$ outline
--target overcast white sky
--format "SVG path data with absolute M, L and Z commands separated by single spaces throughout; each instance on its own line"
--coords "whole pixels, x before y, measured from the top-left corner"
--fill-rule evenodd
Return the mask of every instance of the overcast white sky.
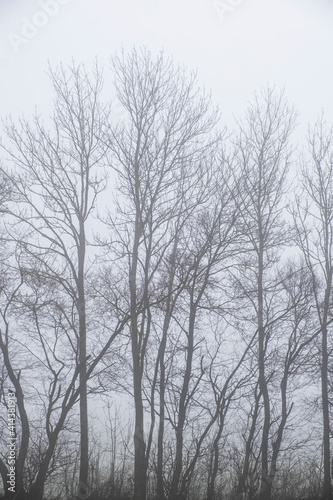
M 191 69 L 198 69 L 198 77 L 207 89 L 212 89 L 214 100 L 219 103 L 226 124 L 232 126 L 232 115 L 240 116 L 254 92 L 267 85 L 285 88 L 288 98 L 300 111 L 301 130 L 305 131 L 308 122 L 313 123 L 320 112 L 324 109 L 328 121 L 333 123 L 333 0 L 0 0 L 0 119 L 10 113 L 15 117 L 23 113 L 29 118 L 37 105 L 40 112 L 49 115 L 52 109 L 51 85 L 45 73 L 48 59 L 54 67 L 60 62 L 83 61 L 89 66 L 97 55 L 102 66 L 107 68 L 110 55 L 122 47 L 129 49 L 134 45 L 145 45 L 153 51 L 163 50 Z
M 52 65 L 69 62 L 73 56 L 77 62 L 84 60 L 89 67 L 96 55 L 103 66 L 108 67 L 109 55 L 123 47 L 145 45 L 153 51 L 163 50 L 191 69 L 197 69 L 200 80 L 207 89 L 212 89 L 214 98 L 219 104 L 227 124 L 232 124 L 232 114 L 239 116 L 255 90 L 259 90 L 267 84 L 285 88 L 288 98 L 300 111 L 300 120 L 305 128 L 324 108 L 328 122 L 333 122 L 333 28 L 333 0 L 214 0 L 174 0 L 0 0 L 0 108 L 2 117 L 10 113 L 15 116 L 23 112 L 28 118 L 37 104 L 40 112 L 50 113 L 52 100 L 49 81 L 45 74 L 48 58 Z

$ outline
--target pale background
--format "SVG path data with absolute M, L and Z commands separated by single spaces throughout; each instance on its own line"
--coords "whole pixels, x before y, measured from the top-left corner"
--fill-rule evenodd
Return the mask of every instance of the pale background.
M 333 123 L 333 55 L 333 0 L 224 0 L 175 0 L 0 0 L 0 117 L 12 113 L 14 117 L 23 112 L 28 119 L 36 105 L 40 113 L 50 114 L 52 107 L 51 85 L 45 73 L 48 59 L 54 68 L 61 61 L 67 65 L 73 57 L 76 62 L 84 61 L 89 68 L 96 56 L 105 70 L 106 86 L 111 85 L 112 76 L 109 69 L 109 56 L 123 46 L 125 50 L 137 46 L 145 45 L 154 52 L 162 50 L 190 69 L 198 69 L 199 81 L 212 91 L 214 99 L 220 105 L 223 121 L 232 128 L 234 123 L 233 116 L 240 117 L 254 91 L 267 85 L 285 89 L 288 99 L 300 110 L 297 140 L 301 140 L 309 123 L 313 123 L 320 112 L 324 110 L 328 121 Z

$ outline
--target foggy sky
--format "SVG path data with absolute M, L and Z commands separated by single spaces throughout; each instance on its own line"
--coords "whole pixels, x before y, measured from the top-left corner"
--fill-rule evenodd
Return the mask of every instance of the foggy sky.
M 245 108 L 253 93 L 267 85 L 285 88 L 287 97 L 300 111 L 300 120 L 305 131 L 308 122 L 313 122 L 323 109 L 329 122 L 333 122 L 333 76 L 332 59 L 333 37 L 333 2 L 328 0 L 211 0 L 72 0 L 0 0 L 0 73 L 0 108 L 2 117 L 10 113 L 16 116 L 23 112 L 29 118 L 36 105 L 40 112 L 50 114 L 52 106 L 51 86 L 45 73 L 48 59 L 54 67 L 60 62 L 83 61 L 89 66 L 96 55 L 102 66 L 108 68 L 110 55 L 121 48 L 144 45 L 156 52 L 163 50 L 190 69 L 198 69 L 198 77 L 207 89 L 212 89 L 215 102 L 219 103 L 225 122 L 230 125 L 233 115 L 239 116 Z M 107 70 L 105 77 L 107 84 L 112 80 Z

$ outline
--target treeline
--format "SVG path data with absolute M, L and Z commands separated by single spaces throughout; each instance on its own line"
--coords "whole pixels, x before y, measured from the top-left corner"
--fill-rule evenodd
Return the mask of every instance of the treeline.
M 198 87 L 196 76 L 161 55 L 154 57 L 145 49 L 111 58 L 113 84 L 105 84 L 97 63 L 90 74 L 83 65 L 48 70 L 54 91 L 54 114 L 44 122 L 38 113 L 33 120 L 3 120 L 0 207 L 1 219 L 0 333 L 1 371 L 1 427 L 0 470 L 5 498 L 30 499 L 84 499 L 187 500 L 331 498 L 331 438 L 332 372 L 333 166 L 333 132 L 321 117 L 309 132 L 302 154 L 290 143 L 297 115 L 284 93 L 268 88 L 257 94 L 233 132 L 223 126 L 210 97 Z M 13 479 L 8 445 L 13 432 L 16 436 L 15 473 Z M 109 93 L 117 103 L 118 114 L 103 96 Z M 16 417 L 8 418 L 14 392 Z

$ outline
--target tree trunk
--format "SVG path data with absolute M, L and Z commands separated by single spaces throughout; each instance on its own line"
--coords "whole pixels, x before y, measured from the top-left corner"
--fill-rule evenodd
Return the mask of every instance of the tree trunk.
M 323 500 L 332 500 L 331 472 L 330 469 L 331 464 L 330 453 L 330 434 L 329 411 L 328 384 L 328 363 L 327 340 L 327 332 L 326 321 L 322 328 L 322 352 L 321 375 L 322 401 L 323 427 L 323 458 L 324 468 L 323 491 Z
M 258 394 L 257 391 L 259 382 L 257 382 L 254 393 L 255 393 L 255 397 L 254 410 L 250 429 L 248 437 L 246 441 L 245 450 L 245 456 L 244 458 L 242 472 L 238 482 L 236 493 L 236 499 L 242 499 L 245 489 L 246 481 L 248 477 L 250 468 L 250 458 L 253 447 L 253 441 L 255 433 L 257 426 L 257 421 L 261 396 L 260 389 Z
M 136 356 L 133 360 L 134 365 L 133 367 L 134 389 L 135 415 L 134 444 L 135 450 L 135 454 L 134 458 L 135 462 L 134 473 L 134 500 L 146 500 L 146 470 L 145 459 L 146 447 L 144 437 L 144 417 L 143 412 L 142 389 L 142 373 L 140 365 Z
M 88 475 L 89 471 L 88 427 L 87 387 L 87 363 L 86 340 L 86 315 L 85 300 L 84 277 L 85 247 L 85 239 L 84 222 L 82 218 L 80 222 L 80 244 L 78 250 L 78 282 L 77 286 L 78 292 L 79 335 L 79 360 L 80 368 L 79 372 L 80 394 L 80 460 L 79 483 L 79 498 L 83 500 L 89 497 Z
M 140 196 L 137 191 L 136 196 L 137 203 L 136 208 L 135 233 L 134 238 L 132 256 L 132 264 L 129 271 L 130 305 L 131 311 L 131 339 L 133 367 L 133 382 L 135 413 L 134 444 L 134 500 L 146 500 L 146 446 L 144 436 L 144 418 L 142 392 L 142 379 L 143 371 L 142 358 L 144 353 L 141 353 L 142 341 L 140 335 L 138 323 L 137 298 L 137 275 L 139 243 L 141 232 L 140 209 L 138 201 Z M 136 176 L 138 176 L 138 167 L 136 163 Z M 138 190 L 139 185 L 137 177 L 136 190 Z
M 332 282 L 332 273 L 328 257 L 326 255 L 326 268 L 327 278 L 324 303 L 324 307 L 322 325 L 322 345 L 321 374 L 322 404 L 323 426 L 323 456 L 324 468 L 323 491 L 323 500 L 332 500 L 331 470 L 330 437 L 330 423 L 329 404 L 328 381 L 328 344 L 327 340 L 328 333 L 327 328 L 328 318 L 328 314 L 330 306 L 330 301 Z
M 269 439 L 270 417 L 270 407 L 268 390 L 265 372 L 265 332 L 263 316 L 264 299 L 263 294 L 263 289 L 264 255 L 261 214 L 258 214 L 259 230 L 259 234 L 260 240 L 259 244 L 258 267 L 258 311 L 257 315 L 258 321 L 258 353 L 259 383 L 260 391 L 263 396 L 264 412 L 264 421 L 261 444 L 261 456 L 262 460 L 261 475 L 261 482 L 259 496 L 259 500 L 270 500 L 270 481 L 268 467 L 268 451 Z
M 183 435 L 186 413 L 186 400 L 188 393 L 189 385 L 191 377 L 194 341 L 194 326 L 196 311 L 196 306 L 192 301 L 193 297 L 191 297 L 191 308 L 189 320 L 188 342 L 187 347 L 187 357 L 183 385 L 180 397 L 178 409 L 178 423 L 176 431 L 176 448 L 175 463 L 172 482 L 170 490 L 170 500 L 179 500 L 178 491 L 182 469 L 183 457 Z

